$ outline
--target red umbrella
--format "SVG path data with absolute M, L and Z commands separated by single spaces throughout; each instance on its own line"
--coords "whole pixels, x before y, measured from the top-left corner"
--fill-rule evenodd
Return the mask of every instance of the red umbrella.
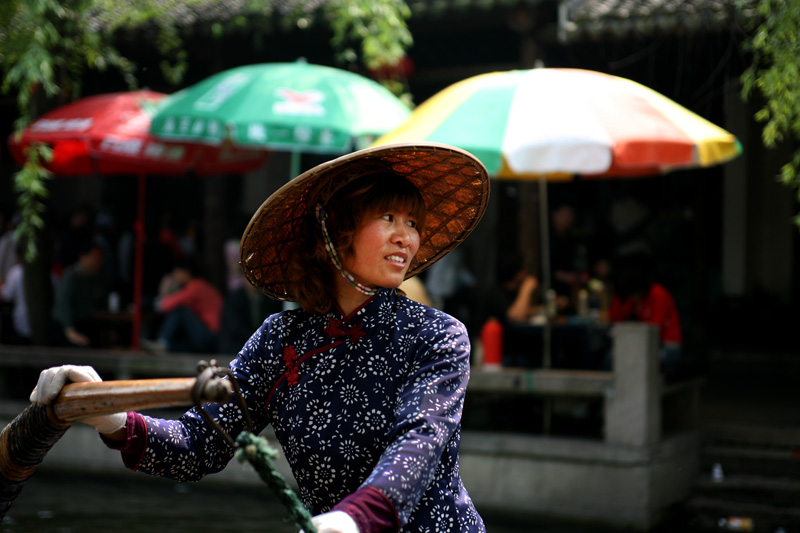
M 34 141 L 50 145 L 53 150 L 53 158 L 45 167 L 56 175 L 67 176 L 138 174 L 142 172 L 166 175 L 182 175 L 192 172 L 203 175 L 244 172 L 260 167 L 268 156 L 265 151 L 246 150 L 227 145 L 216 147 L 198 144 L 162 141 L 149 135 L 151 115 L 167 95 L 149 90 L 104 94 L 84 98 L 50 111 L 35 121 L 19 135 L 14 134 L 8 139 L 12 157 L 21 165 L 25 163 L 25 151 Z
M 141 321 L 142 255 L 144 236 L 144 207 L 146 174 L 170 175 L 239 173 L 256 169 L 263 165 L 268 155 L 265 151 L 239 149 L 229 144 L 214 146 L 176 142 L 165 142 L 150 136 L 149 131 L 152 112 L 167 95 L 147 90 L 93 95 L 59 107 L 43 115 L 19 134 L 12 134 L 9 139 L 10 154 L 20 166 L 26 162 L 26 150 L 33 143 L 49 144 L 53 152 L 52 160 L 44 166 L 57 176 L 116 175 L 138 175 L 138 207 L 136 224 L 136 253 L 134 283 L 134 309 L 132 339 L 132 348 L 138 348 Z

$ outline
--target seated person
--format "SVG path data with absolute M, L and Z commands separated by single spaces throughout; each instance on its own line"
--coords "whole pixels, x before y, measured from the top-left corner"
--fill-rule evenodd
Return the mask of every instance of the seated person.
M 146 349 L 159 353 L 167 351 L 176 352 L 215 353 L 217 349 L 223 299 L 219 291 L 206 280 L 199 276 L 196 264 L 189 257 L 177 260 L 170 278 L 177 288 L 156 300 L 155 305 L 156 310 L 166 315 L 160 328 L 157 341 L 153 342 L 142 338 L 142 346 Z
M 549 237 L 550 267 L 552 273 L 551 288 L 555 293 L 557 312 L 564 315 L 570 315 L 576 313 L 577 296 L 578 292 L 589 279 L 582 259 L 585 248 L 582 242 L 578 239 L 575 228 L 576 212 L 572 205 L 565 203 L 560 203 L 555 205 L 551 213 Z
M 612 322 L 631 321 L 642 321 L 658 326 L 660 337 L 660 358 L 662 367 L 674 366 L 680 358 L 682 339 L 682 332 L 679 314 L 673 296 L 664 286 L 654 281 L 652 275 L 653 270 L 652 259 L 644 254 L 637 254 L 619 260 L 615 268 L 614 292 L 609 310 L 609 318 Z
M 484 322 L 491 318 L 497 319 L 503 326 L 503 336 L 504 366 L 536 367 L 541 365 L 541 340 L 534 338 L 539 332 L 527 326 L 534 315 L 544 311 L 544 306 L 538 302 L 539 285 L 538 280 L 525 266 L 522 254 L 517 252 L 504 256 L 498 269 L 498 284 L 491 289 L 486 298 Z
M 93 312 L 105 309 L 107 294 L 105 280 L 103 276 L 104 256 L 102 248 L 96 243 L 90 241 L 81 244 L 78 248 L 78 260 L 66 268 L 56 287 L 52 316 L 57 326 L 56 336 L 60 344 L 75 346 L 95 346 L 99 345 L 100 326 L 92 316 Z
M 504 257 L 498 270 L 499 284 L 493 287 L 487 298 L 487 314 L 496 318 L 503 324 L 512 323 L 526 323 L 536 314 L 544 310 L 544 306 L 537 302 L 539 282 L 537 278 L 529 272 L 520 253 L 515 253 Z

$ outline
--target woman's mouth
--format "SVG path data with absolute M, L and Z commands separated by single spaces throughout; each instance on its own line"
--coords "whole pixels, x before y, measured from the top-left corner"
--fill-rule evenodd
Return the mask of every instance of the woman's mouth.
M 386 260 L 392 263 L 396 264 L 400 266 L 405 266 L 406 262 L 406 258 L 405 255 L 395 254 L 393 254 L 385 257 Z

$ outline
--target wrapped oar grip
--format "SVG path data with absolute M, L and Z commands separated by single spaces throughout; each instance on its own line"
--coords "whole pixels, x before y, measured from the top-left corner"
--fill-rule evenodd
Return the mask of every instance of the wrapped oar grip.
M 196 378 L 167 378 L 165 379 L 127 380 L 71 383 L 65 386 L 51 407 L 54 416 L 58 421 L 73 422 L 85 418 L 135 410 L 193 405 L 195 396 L 199 394 L 201 400 L 217 402 L 229 399 L 233 391 L 229 381 L 219 378 L 205 381 L 198 391 L 198 382 Z
M 230 379 L 226 379 L 211 372 L 202 372 L 198 378 L 175 378 L 140 380 L 71 383 L 64 386 L 55 401 L 50 406 L 30 405 L 0 432 L 0 523 L 5 516 L 24 484 L 42 462 L 46 454 L 74 422 L 85 418 L 135 410 L 194 405 L 201 401 L 216 402 L 226 401 L 231 397 L 234 387 Z
M 46 454 L 72 424 L 54 418 L 48 407 L 32 404 L 6 426 L 0 433 L 0 523 L 21 490 L 23 485 L 41 463 Z

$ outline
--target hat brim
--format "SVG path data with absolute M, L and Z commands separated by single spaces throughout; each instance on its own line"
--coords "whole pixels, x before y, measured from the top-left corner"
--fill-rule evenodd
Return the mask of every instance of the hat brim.
M 471 233 L 485 212 L 489 197 L 489 178 L 485 167 L 475 156 L 459 148 L 439 143 L 400 143 L 374 147 L 354 152 L 319 165 L 298 176 L 273 193 L 255 212 L 243 234 L 240 250 L 241 262 L 247 280 L 267 295 L 280 300 L 294 300 L 292 285 L 301 281 L 289 278 L 287 267 L 291 244 L 296 240 L 305 219 L 317 203 L 324 205 L 337 190 L 359 176 L 380 172 L 391 172 L 403 176 L 417 187 L 427 207 L 426 222 L 419 249 L 412 262 L 406 278 L 419 274 L 456 247 Z

